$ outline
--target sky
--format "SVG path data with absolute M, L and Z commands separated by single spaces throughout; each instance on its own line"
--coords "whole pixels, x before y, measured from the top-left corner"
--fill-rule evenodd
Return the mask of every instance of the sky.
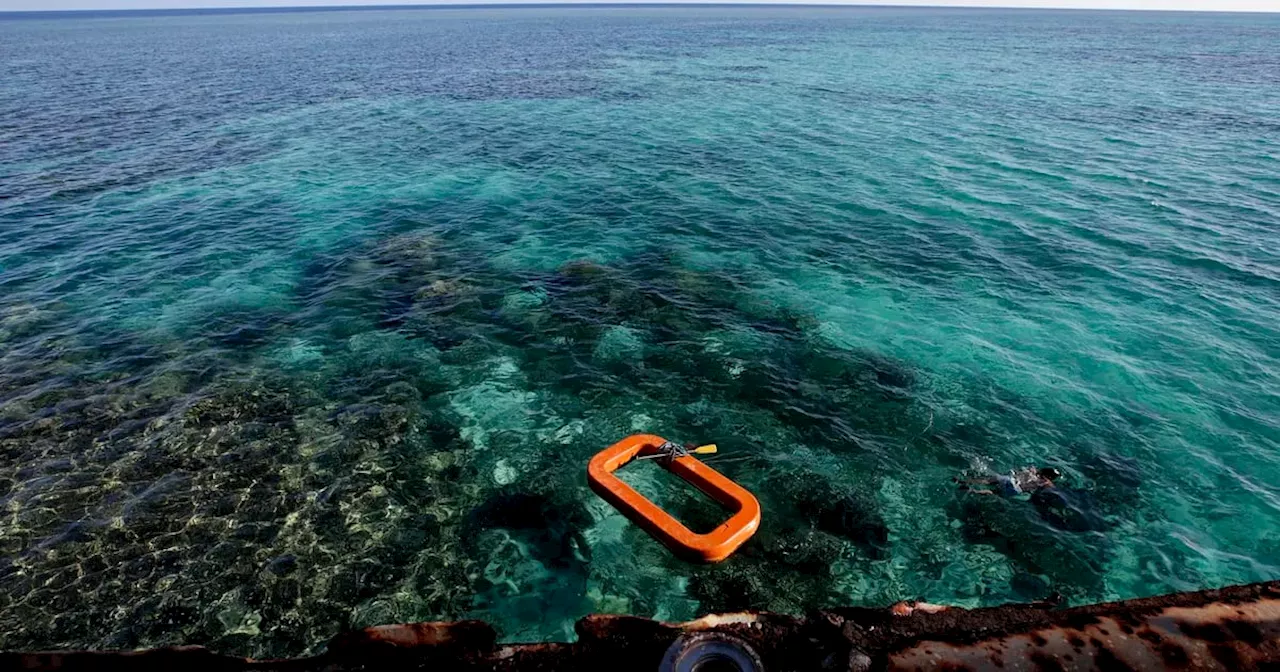
M 329 6 L 408 4 L 424 5 L 439 4 L 491 4 L 495 2 L 530 4 L 545 0 L 450 0 L 439 1 L 406 0 L 0 0 L 0 11 L 25 10 L 110 9 L 138 9 L 216 7 Z M 1235 11 L 1257 11 L 1280 12 L 1280 0 L 877 0 L 873 2 L 859 2 L 847 0 L 797 0 L 803 4 L 874 4 L 1070 8 Z M 762 0 L 771 4 L 788 4 L 786 0 Z

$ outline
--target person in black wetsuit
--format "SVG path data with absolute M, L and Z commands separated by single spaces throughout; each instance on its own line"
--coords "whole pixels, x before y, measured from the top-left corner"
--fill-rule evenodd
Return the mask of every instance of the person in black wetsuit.
M 1109 527 L 1104 517 L 1097 512 L 1090 492 L 1058 486 L 1062 474 L 1058 469 L 1047 467 L 1026 467 L 1006 474 L 999 474 L 958 481 L 961 489 L 980 495 L 992 495 L 1029 502 L 1043 520 L 1057 529 L 1076 532 L 1101 531 Z
M 1032 495 L 1040 491 L 1054 487 L 1055 481 L 1061 478 L 1061 473 L 1058 469 L 1050 467 L 1025 467 L 1006 474 L 998 474 L 959 481 L 961 488 L 979 495 L 996 495 L 1009 498 L 1018 497 L 1023 494 Z

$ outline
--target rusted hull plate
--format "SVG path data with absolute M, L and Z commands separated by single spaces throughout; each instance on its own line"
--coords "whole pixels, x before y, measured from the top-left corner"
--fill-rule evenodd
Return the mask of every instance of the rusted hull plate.
M 1123 602 L 1106 611 L 1066 611 L 1051 627 L 1035 628 L 1027 632 L 996 635 L 971 643 L 940 641 L 927 638 L 888 655 L 888 668 L 898 670 L 978 669 L 1027 670 L 1151 670 L 1174 669 L 1220 670 L 1279 669 L 1280 656 L 1280 599 L 1263 595 L 1249 602 L 1214 602 L 1197 607 L 1127 608 Z
M 713 615 L 692 622 L 675 624 L 621 616 L 590 616 L 577 623 L 578 642 L 498 645 L 492 627 L 476 621 L 378 626 L 337 636 L 321 656 L 293 660 L 257 661 L 217 655 L 197 646 L 134 652 L 53 652 L 0 654 L 0 669 L 47 670 L 235 670 L 326 671 L 400 669 L 417 670 L 657 670 L 668 646 L 690 633 L 721 633 L 752 646 L 766 670 L 989 670 L 1014 671 L 1103 670 L 1280 670 L 1280 581 L 1060 610 L 1044 605 L 1015 605 L 973 610 L 905 602 L 886 609 L 834 609 L 800 617 L 751 613 Z

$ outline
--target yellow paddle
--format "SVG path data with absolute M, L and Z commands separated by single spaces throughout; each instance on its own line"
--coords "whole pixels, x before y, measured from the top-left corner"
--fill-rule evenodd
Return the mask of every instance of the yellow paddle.
M 635 460 L 640 460 L 662 458 L 672 459 L 691 454 L 701 454 L 703 455 L 716 453 L 718 449 L 716 444 L 709 444 L 696 447 L 697 448 L 687 449 L 674 443 L 668 442 L 658 448 L 658 453 L 636 457 Z

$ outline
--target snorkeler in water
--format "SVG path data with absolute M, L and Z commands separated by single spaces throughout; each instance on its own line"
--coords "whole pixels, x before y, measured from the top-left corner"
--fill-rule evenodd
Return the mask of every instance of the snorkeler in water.
M 1061 478 L 1061 473 L 1058 469 L 1050 467 L 1025 467 L 1006 474 L 999 474 L 960 481 L 961 488 L 979 495 L 996 495 L 1010 498 L 1025 494 L 1031 494 L 1054 487 L 1055 481 Z

